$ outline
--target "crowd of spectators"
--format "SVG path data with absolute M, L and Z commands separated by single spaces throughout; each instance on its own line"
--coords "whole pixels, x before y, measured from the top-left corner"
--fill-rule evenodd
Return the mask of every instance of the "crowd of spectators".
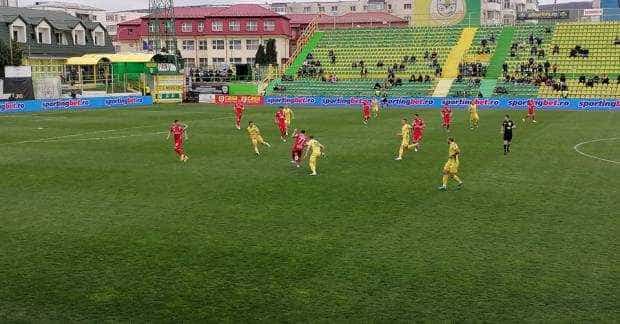
M 481 63 L 469 62 L 471 63 L 460 63 L 458 68 L 459 70 L 459 75 L 462 77 L 482 77 L 486 76 L 487 68 L 487 66 L 486 66 Z
M 197 67 L 189 69 L 189 76 L 193 82 L 227 82 L 231 80 L 231 78 L 235 76 L 233 71 L 228 65 L 223 65 L 219 67 Z
M 323 68 L 320 60 L 316 59 L 312 53 L 309 53 L 303 63 L 297 74 L 298 77 L 315 78 L 319 78 L 324 77 L 325 72 Z
M 575 58 L 574 57 L 588 58 L 589 54 L 589 49 L 585 48 L 580 45 L 576 45 L 575 47 L 570 50 L 569 57 Z

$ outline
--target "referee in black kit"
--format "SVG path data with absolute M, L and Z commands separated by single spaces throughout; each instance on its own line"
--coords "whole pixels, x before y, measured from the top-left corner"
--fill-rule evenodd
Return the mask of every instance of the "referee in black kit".
M 516 126 L 514 122 L 510 119 L 509 115 L 505 115 L 502 125 L 501 131 L 503 135 L 503 141 L 504 155 L 507 155 L 510 151 L 510 147 L 513 135 L 513 129 L 517 127 Z

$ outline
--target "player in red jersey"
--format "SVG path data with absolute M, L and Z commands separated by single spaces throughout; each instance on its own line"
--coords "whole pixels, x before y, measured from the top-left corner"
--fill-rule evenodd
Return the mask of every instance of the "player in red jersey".
M 363 123 L 366 125 L 371 117 L 371 107 L 369 102 L 367 101 L 363 101 L 362 106 L 362 111 Z
M 534 100 L 530 99 L 527 104 L 528 108 L 527 106 L 528 111 L 526 116 L 521 120 L 525 123 L 528 119 L 532 121 L 532 123 L 537 123 L 536 119 L 535 121 L 535 116 L 536 104 Z
M 306 143 L 308 140 L 305 130 L 298 131 L 296 128 L 293 137 L 294 139 L 292 149 L 292 159 L 291 163 L 295 164 L 297 168 L 300 167 L 301 159 Z
M 279 107 L 275 114 L 274 122 L 278 127 L 280 132 L 280 136 L 283 142 L 286 142 L 287 134 L 287 126 L 286 119 L 283 107 Z
M 178 120 L 175 120 L 173 124 L 170 126 L 169 131 L 167 136 L 167 140 L 169 140 L 171 135 L 173 135 L 174 141 L 174 151 L 179 157 L 182 162 L 186 162 L 190 158 L 185 154 L 184 147 L 184 141 L 188 139 L 188 136 L 186 131 L 188 127 L 187 125 L 183 124 Z
M 241 130 L 241 122 L 242 118 L 245 108 L 244 104 L 241 98 L 242 97 L 238 97 L 234 106 L 235 120 L 236 126 L 238 130 Z
M 442 123 L 442 127 L 445 128 L 449 133 L 452 117 L 452 110 L 446 103 L 441 109 Z
M 424 131 L 426 127 L 424 120 L 417 114 L 414 114 L 414 118 L 412 124 L 413 131 L 412 136 L 412 142 L 414 146 L 414 150 L 417 152 L 421 147 L 421 143 L 423 136 Z

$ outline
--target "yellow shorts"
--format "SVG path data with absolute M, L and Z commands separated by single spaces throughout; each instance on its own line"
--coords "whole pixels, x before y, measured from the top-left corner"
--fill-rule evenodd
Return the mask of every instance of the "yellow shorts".
M 316 162 L 317 160 L 321 155 L 319 154 L 311 154 L 309 160 L 309 162 Z
M 264 144 L 264 140 L 263 140 L 262 136 L 258 135 L 258 136 L 253 137 L 252 136 L 251 141 L 253 145 Z
M 459 161 L 456 161 L 451 159 L 449 160 L 448 160 L 444 166 L 443 171 L 444 173 L 453 175 L 458 173 L 459 163 Z
M 477 114 L 472 114 L 474 115 L 470 115 L 470 120 L 473 121 L 479 121 L 479 115 Z

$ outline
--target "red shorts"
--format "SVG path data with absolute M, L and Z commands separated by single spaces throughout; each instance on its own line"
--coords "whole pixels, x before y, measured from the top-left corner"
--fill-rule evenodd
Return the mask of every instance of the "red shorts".
M 303 153 L 303 148 L 293 148 L 292 152 L 292 156 L 295 161 L 298 161 L 301 157 Z
M 174 149 L 175 152 L 179 155 L 185 154 L 184 153 L 183 142 L 175 142 Z
M 279 123 L 278 126 L 279 129 L 281 134 L 285 134 L 287 129 L 286 123 Z
M 443 120 L 443 124 L 446 125 L 450 125 L 451 121 L 451 118 L 449 117 L 444 117 Z
M 236 120 L 236 121 L 238 124 L 241 120 L 243 114 L 241 113 L 237 113 L 235 114 Z
M 421 132 L 414 132 L 412 137 L 413 141 L 414 142 L 416 143 L 421 141 L 423 137 L 423 133 Z
M 535 110 L 533 109 L 528 109 L 528 115 L 531 116 L 535 115 Z

